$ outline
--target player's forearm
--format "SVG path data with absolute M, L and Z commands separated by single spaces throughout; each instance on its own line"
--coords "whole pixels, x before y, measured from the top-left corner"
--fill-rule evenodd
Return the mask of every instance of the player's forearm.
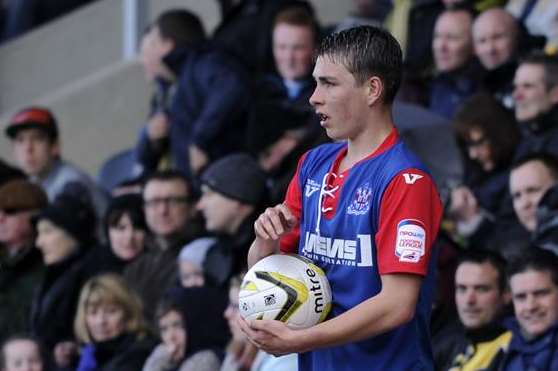
M 341 315 L 301 332 L 303 348 L 309 350 L 360 341 L 392 330 L 410 321 L 414 315 L 418 292 L 420 288 L 420 277 L 415 282 L 411 277 L 411 283 L 403 286 L 395 291 L 392 285 L 377 295 L 359 304 Z
M 248 255 L 248 268 L 250 268 L 256 263 L 267 256 L 274 254 L 279 252 L 279 245 L 278 241 L 270 240 L 265 240 L 259 237 L 256 237 L 249 250 Z

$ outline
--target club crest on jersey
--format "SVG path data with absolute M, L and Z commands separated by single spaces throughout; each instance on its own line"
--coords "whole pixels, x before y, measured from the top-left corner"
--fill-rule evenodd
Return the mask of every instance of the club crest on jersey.
M 372 190 L 369 184 L 367 183 L 362 186 L 357 188 L 353 196 L 352 200 L 347 209 L 347 214 L 352 215 L 361 215 L 365 214 L 369 211 L 370 207 L 370 203 L 372 194 Z
M 420 221 L 412 219 L 406 219 L 399 222 L 397 228 L 397 233 L 395 253 L 400 262 L 418 263 L 425 253 L 426 233 L 422 223 Z
M 316 181 L 312 179 L 308 178 L 305 185 L 305 195 L 306 197 L 310 197 L 313 193 L 317 192 L 320 188 L 320 184 Z

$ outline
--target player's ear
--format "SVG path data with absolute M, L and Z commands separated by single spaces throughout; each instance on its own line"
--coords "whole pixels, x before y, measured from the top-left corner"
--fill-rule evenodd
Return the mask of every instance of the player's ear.
M 378 102 L 381 97 L 383 93 L 384 87 L 383 81 L 377 76 L 372 76 L 365 82 L 366 86 L 367 101 L 369 106 L 371 106 Z

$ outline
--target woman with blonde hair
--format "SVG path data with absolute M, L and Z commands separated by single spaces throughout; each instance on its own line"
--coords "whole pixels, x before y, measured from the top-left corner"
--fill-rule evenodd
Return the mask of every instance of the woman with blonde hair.
M 154 341 L 147 336 L 145 323 L 143 318 L 141 301 L 137 295 L 132 291 L 121 277 L 115 274 L 104 274 L 92 278 L 86 283 L 81 291 L 76 318 L 74 324 L 75 335 L 79 342 L 83 344 L 77 371 L 139 371 L 154 346 Z

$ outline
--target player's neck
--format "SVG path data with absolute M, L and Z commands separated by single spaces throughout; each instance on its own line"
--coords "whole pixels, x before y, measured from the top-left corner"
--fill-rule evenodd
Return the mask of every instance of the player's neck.
M 354 137 L 348 139 L 348 145 L 347 154 L 340 164 L 339 171 L 341 172 L 352 167 L 355 164 L 377 150 L 389 135 L 394 127 L 391 115 L 391 110 L 387 110 L 376 115 L 371 115 L 367 125 Z

